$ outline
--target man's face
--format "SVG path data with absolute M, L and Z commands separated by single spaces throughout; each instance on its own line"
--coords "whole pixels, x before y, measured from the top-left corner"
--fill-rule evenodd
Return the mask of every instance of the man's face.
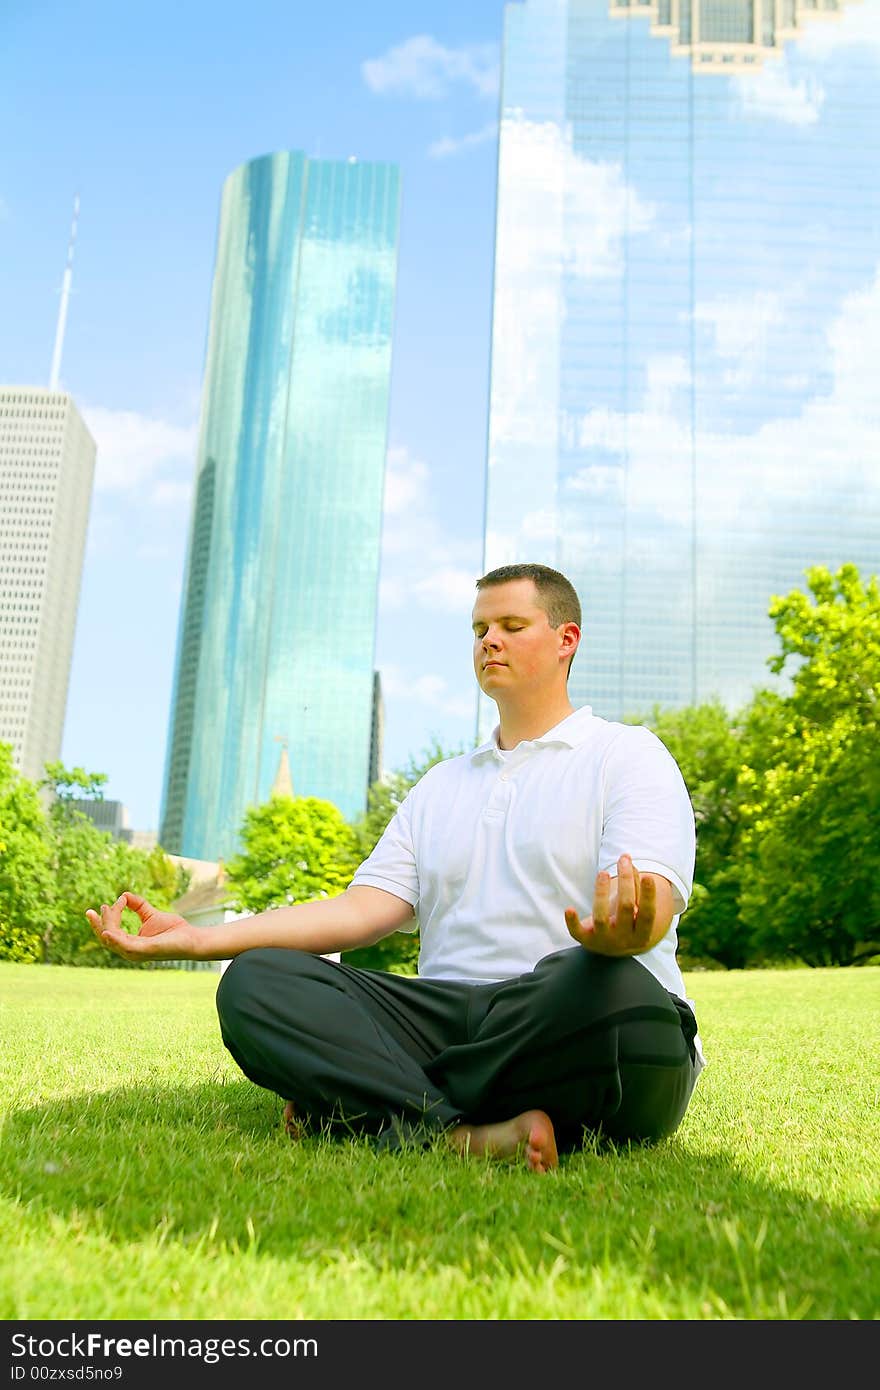
M 567 662 L 560 662 L 560 654 L 570 655 L 574 648 L 571 637 L 579 631 L 573 623 L 551 627 L 546 611 L 539 605 L 534 582 L 530 579 L 518 579 L 479 590 L 473 611 L 474 667 L 478 682 L 484 693 L 495 698 L 509 691 L 550 687 L 564 675 Z

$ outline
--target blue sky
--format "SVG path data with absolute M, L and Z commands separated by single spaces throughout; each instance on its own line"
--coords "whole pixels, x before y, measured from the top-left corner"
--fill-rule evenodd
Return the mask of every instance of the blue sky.
M 450 748 L 473 737 L 475 684 L 470 664 L 469 613 L 481 564 L 497 145 L 498 75 L 503 0 L 338 0 L 319 6 L 288 0 L 207 3 L 5 0 L 0 23 L 0 125 L 9 134 L 0 166 L 0 383 L 48 385 L 74 197 L 81 201 L 60 383 L 76 401 L 99 445 L 62 753 L 65 762 L 108 774 L 105 795 L 125 802 L 134 828 L 157 828 L 221 186 L 231 169 L 257 155 L 290 147 L 318 157 L 392 160 L 402 167 L 402 210 L 377 656 L 386 691 L 386 767 L 400 767 L 437 737 Z

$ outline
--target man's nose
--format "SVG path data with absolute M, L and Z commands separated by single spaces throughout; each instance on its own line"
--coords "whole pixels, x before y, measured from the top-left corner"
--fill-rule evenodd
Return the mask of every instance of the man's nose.
M 487 629 L 482 639 L 482 647 L 487 650 L 491 647 L 495 648 L 499 645 L 498 634 L 497 630 Z

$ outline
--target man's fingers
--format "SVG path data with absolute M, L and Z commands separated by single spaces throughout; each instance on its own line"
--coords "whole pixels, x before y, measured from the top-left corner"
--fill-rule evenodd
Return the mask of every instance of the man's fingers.
M 649 874 L 641 881 L 640 890 L 639 913 L 639 923 L 644 926 L 653 925 L 656 914 L 657 898 L 657 889 L 655 880 Z
M 105 938 L 105 933 L 111 936 L 129 936 L 121 926 L 121 916 L 124 905 L 120 898 L 113 905 L 101 904 L 100 913 L 88 908 L 85 914 L 96 935 L 104 944 L 108 944 Z
M 607 872 L 601 871 L 597 876 L 594 891 L 592 913 L 593 922 L 598 927 L 608 926 L 610 921 L 610 908 L 611 878 Z
M 584 938 L 592 933 L 593 926 L 591 917 L 582 921 L 574 907 L 568 907 L 565 912 L 565 920 L 569 933 L 579 944 L 583 944 Z
M 102 945 L 124 959 L 132 961 L 138 959 L 147 949 L 140 935 L 129 932 L 122 924 L 122 913 L 127 908 L 138 914 L 145 923 L 153 911 L 147 900 L 136 894 L 124 890 L 113 904 L 102 904 L 99 911 L 87 908 L 85 915 L 95 935 Z
M 581 920 L 574 908 L 566 908 L 566 924 L 570 937 L 577 941 L 578 947 L 584 947 L 594 941 L 596 932 L 594 920 L 590 917 L 585 917 Z
M 634 922 L 636 909 L 636 894 L 634 876 L 634 867 L 629 855 L 621 855 L 618 861 L 617 902 L 616 920 L 619 925 L 631 928 Z
M 101 916 L 102 924 L 105 929 L 118 929 L 120 926 L 123 904 L 121 900 L 117 898 L 117 901 L 111 905 L 104 904 L 101 908 Z
M 85 911 L 86 917 L 101 945 L 116 954 L 128 959 L 126 948 L 132 939 L 126 931 L 113 921 L 113 909 L 104 904 L 99 913 L 91 909 Z M 120 905 L 116 915 L 122 914 Z
M 141 896 L 125 890 L 114 903 L 106 911 L 107 915 L 104 920 L 108 926 L 115 927 L 125 930 L 121 925 L 123 912 L 127 908 L 139 915 L 144 923 L 152 911 L 149 903 Z M 102 907 L 102 917 L 106 909 Z

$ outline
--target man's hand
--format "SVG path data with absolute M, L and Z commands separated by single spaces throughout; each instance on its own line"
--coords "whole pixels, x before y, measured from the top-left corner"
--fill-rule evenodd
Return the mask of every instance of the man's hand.
M 615 880 L 604 870 L 596 878 L 591 915 L 581 920 L 573 907 L 567 908 L 565 914 L 566 925 L 573 939 L 590 951 L 608 956 L 626 956 L 642 953 L 658 943 L 668 928 L 673 916 L 672 889 L 667 879 L 650 874 L 640 875 L 629 855 L 621 855 L 618 861 L 618 874 Z
M 133 962 L 149 959 L 199 959 L 200 932 L 179 915 L 154 909 L 142 896 L 129 892 L 123 892 L 113 905 L 102 905 L 99 913 L 89 908 L 85 914 L 96 936 L 101 944 L 124 959 Z M 132 935 L 121 926 L 122 911 L 127 907 L 137 914 L 142 922 L 137 935 Z

